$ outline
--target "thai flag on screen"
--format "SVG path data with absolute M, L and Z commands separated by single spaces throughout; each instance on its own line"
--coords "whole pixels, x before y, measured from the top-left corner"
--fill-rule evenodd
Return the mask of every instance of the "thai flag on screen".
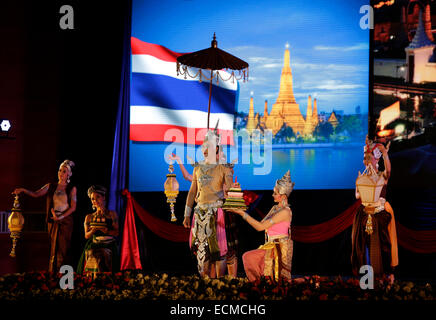
M 141 41 L 136 38 L 131 37 L 132 61 L 130 128 L 130 141 L 162 141 L 196 144 L 202 144 L 207 126 L 207 114 L 209 95 L 209 81 L 200 82 L 196 79 L 185 77 L 181 75 L 177 76 L 176 65 L 176 58 L 183 54 L 174 52 L 162 46 Z M 211 111 L 210 118 L 210 127 L 214 128 L 219 118 L 218 132 L 222 134 L 222 139 L 221 143 L 233 145 L 233 128 L 234 116 L 238 95 L 238 84 L 236 80 L 223 81 L 220 79 L 219 83 L 214 79 L 212 89 Z M 164 135 L 175 131 L 179 133 L 169 138 Z M 230 74 L 224 74 L 220 71 L 224 79 L 228 78 Z M 191 74 L 195 74 L 197 70 L 193 68 Z

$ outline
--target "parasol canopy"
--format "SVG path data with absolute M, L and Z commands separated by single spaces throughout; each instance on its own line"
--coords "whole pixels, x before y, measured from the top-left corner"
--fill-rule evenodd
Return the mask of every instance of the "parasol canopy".
M 211 43 L 211 47 L 205 49 L 190 53 L 185 54 L 177 58 L 177 63 L 191 67 L 213 70 L 229 69 L 236 70 L 242 70 L 248 68 L 248 63 L 222 50 L 217 47 L 217 42 L 215 32 Z
M 248 63 L 222 50 L 217 47 L 217 42 L 215 33 L 214 33 L 210 48 L 208 48 L 194 52 L 182 55 L 177 58 L 177 74 L 180 74 L 194 78 L 199 77 L 200 82 L 204 79 L 210 81 L 209 90 L 208 118 L 207 123 L 207 129 L 209 129 L 210 109 L 211 100 L 212 82 L 214 75 L 214 70 L 225 70 L 230 73 L 230 77 L 223 78 L 219 71 L 216 71 L 215 75 L 218 83 L 220 77 L 223 81 L 227 81 L 233 79 L 246 81 L 248 78 Z M 199 70 L 193 74 L 190 75 L 189 68 L 198 68 Z M 202 68 L 211 72 L 209 77 L 202 72 Z M 239 71 L 238 75 L 235 75 L 234 70 Z

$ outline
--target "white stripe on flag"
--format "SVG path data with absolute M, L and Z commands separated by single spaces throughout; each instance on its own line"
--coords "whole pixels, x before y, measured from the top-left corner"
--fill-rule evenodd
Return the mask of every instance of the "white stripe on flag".
M 176 62 L 169 62 L 161 60 L 153 56 L 144 54 L 133 54 L 132 57 L 132 72 L 141 73 L 147 73 L 160 75 L 164 75 L 183 80 L 198 81 L 200 78 L 192 78 L 188 76 L 186 79 L 183 75 L 177 75 Z M 216 78 L 215 76 L 212 84 L 226 89 L 233 90 L 237 90 L 237 81 L 233 80 L 223 81 L 220 77 L 218 84 L 216 82 Z M 220 70 L 220 74 L 223 79 L 228 79 L 231 75 L 227 72 Z M 192 75 L 196 74 L 198 69 L 196 68 L 189 68 L 191 76 Z M 210 77 L 210 71 L 206 70 L 202 70 L 203 74 L 208 78 Z M 210 81 L 202 79 L 208 83 Z
M 130 124 L 158 124 L 171 125 L 192 128 L 205 128 L 207 124 L 207 112 L 195 110 L 173 110 L 159 107 L 143 106 L 131 106 L 130 113 Z M 233 130 L 234 115 L 225 113 L 210 113 L 210 127 L 214 128 L 219 118 L 219 124 L 218 129 L 227 130 Z

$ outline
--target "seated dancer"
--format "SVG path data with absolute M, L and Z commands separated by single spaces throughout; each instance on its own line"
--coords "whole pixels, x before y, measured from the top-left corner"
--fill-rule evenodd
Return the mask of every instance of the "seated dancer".
M 277 180 L 274 189 L 273 198 L 277 205 L 274 205 L 270 211 L 260 223 L 241 209 L 229 209 L 227 210 L 238 214 L 259 232 L 265 230 L 266 243 L 257 249 L 246 252 L 243 256 L 244 269 L 249 280 L 254 281 L 262 276 L 268 276 L 273 277 L 276 281 L 281 277 L 291 281 L 291 272 L 293 249 L 293 242 L 291 239 L 291 233 L 290 229 L 292 217 L 292 213 L 288 203 L 288 198 L 294 186 L 290 176 L 289 170 L 281 179 Z
M 225 190 L 229 189 L 233 181 L 233 177 L 231 171 L 223 164 L 216 160 L 220 152 L 220 137 L 217 133 L 217 128 L 214 130 L 209 130 L 206 135 L 202 147 L 202 151 L 206 159 L 194 165 L 194 170 L 192 176 L 192 183 L 187 197 L 183 225 L 187 228 L 191 228 L 190 241 L 191 251 L 196 255 L 198 270 L 201 276 L 220 277 L 224 275 L 226 267 L 226 257 L 233 250 L 227 244 L 228 235 L 226 234 L 225 225 L 224 213 L 221 208 L 225 194 Z M 194 209 L 194 214 L 191 227 L 191 222 L 190 215 L 195 201 L 197 204 Z M 211 266 L 215 264 L 215 273 L 213 267 Z
M 352 231 L 352 248 L 351 261 L 353 273 L 357 276 L 362 265 L 372 265 L 375 275 L 389 274 L 390 281 L 394 282 L 394 270 L 398 263 L 398 252 L 394 213 L 391 206 L 386 200 L 386 189 L 391 170 L 391 166 L 388 154 L 388 149 L 381 144 L 374 143 L 367 138 L 366 145 L 364 148 L 364 163 L 365 167 L 371 166 L 378 175 L 379 169 L 378 161 L 382 156 L 384 161 L 384 170 L 382 174 L 385 179 L 385 183 L 380 194 L 379 200 L 374 204 L 364 206 L 363 204 L 358 208 L 353 222 Z M 359 199 L 360 195 L 356 187 L 356 198 Z M 367 218 L 371 215 L 370 219 Z
M 237 277 L 238 258 L 237 253 L 238 244 L 237 235 L 237 231 L 236 222 L 233 216 L 224 211 L 225 227 L 226 232 L 227 248 L 226 260 L 227 270 L 228 274 L 233 277 Z M 220 145 L 217 155 L 217 161 L 225 167 L 229 172 L 226 174 L 232 175 L 232 181 L 234 172 L 233 167 L 233 163 L 227 163 L 226 158 Z M 169 159 L 177 162 L 182 172 L 182 174 L 185 180 L 192 182 L 192 175 L 187 171 L 182 162 L 179 156 L 172 154 L 169 155 Z M 215 264 L 211 265 L 210 275 L 213 279 L 216 275 Z M 225 193 L 229 190 L 224 190 Z
M 49 272 L 58 272 L 62 265 L 71 263 L 69 251 L 73 227 L 73 218 L 72 213 L 76 210 L 77 194 L 77 188 L 70 183 L 70 179 L 72 175 L 72 169 L 75 165 L 73 161 L 66 160 L 61 163 L 58 172 L 58 183 L 48 183 L 37 191 L 32 191 L 22 188 L 15 189 L 13 193 L 17 194 L 24 193 L 35 198 L 47 195 L 46 220 L 48 227 L 48 231 L 50 238 L 50 245 Z
M 86 215 L 84 223 L 85 238 L 88 239 L 78 264 L 77 273 L 92 274 L 94 277 L 97 272 L 114 272 L 119 270 L 119 260 L 117 247 L 115 239 L 119 231 L 117 213 L 106 208 L 106 198 L 107 190 L 103 186 L 91 186 L 88 190 L 88 195 L 92 203 L 92 207 L 96 212 Z

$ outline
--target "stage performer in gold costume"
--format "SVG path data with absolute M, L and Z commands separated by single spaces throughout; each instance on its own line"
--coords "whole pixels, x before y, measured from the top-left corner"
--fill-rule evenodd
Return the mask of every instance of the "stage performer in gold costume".
M 353 273 L 357 276 L 362 265 L 371 265 L 376 276 L 380 276 L 384 274 L 389 275 L 390 281 L 394 282 L 394 270 L 398 263 L 398 251 L 394 212 L 390 204 L 386 200 L 386 189 L 391 170 L 391 166 L 388 154 L 388 149 L 383 144 L 375 143 L 367 138 L 364 150 L 364 164 L 366 168 L 378 176 L 382 175 L 384 179 L 384 184 L 381 190 L 379 198 L 375 203 L 363 204 L 359 207 L 354 218 L 352 229 L 352 248 L 351 261 Z M 378 161 L 383 157 L 384 163 L 384 171 L 380 173 Z M 356 199 L 361 198 L 356 184 Z
M 229 275 L 233 277 L 237 277 L 238 263 L 238 233 L 236 221 L 234 216 L 226 211 L 224 211 L 225 225 L 226 234 L 227 242 L 227 250 L 226 259 L 227 271 Z M 182 172 L 182 174 L 185 180 L 192 182 L 192 175 L 187 171 L 182 162 L 179 156 L 172 154 L 169 155 L 169 159 L 177 162 Z M 217 161 L 224 166 L 233 177 L 234 171 L 233 167 L 234 167 L 233 160 L 231 164 L 226 162 L 226 158 L 222 151 L 221 146 L 217 155 Z M 214 278 L 216 275 L 215 264 L 212 264 L 211 267 L 210 276 Z
M 58 183 L 48 183 L 36 191 L 32 191 L 22 188 L 18 188 L 13 191 L 16 194 L 24 193 L 35 198 L 47 195 L 46 217 L 46 221 L 48 225 L 48 231 L 50 238 L 50 251 L 49 266 L 48 271 L 57 273 L 62 265 L 71 263 L 69 251 L 73 227 L 73 213 L 76 209 L 77 195 L 77 188 L 70 183 L 70 179 L 72 175 L 72 169 L 75 165 L 73 161 L 66 160 L 61 163 L 58 172 Z
M 194 164 L 194 170 L 192 176 L 192 181 L 186 202 L 183 225 L 187 228 L 191 228 L 190 239 L 190 243 L 191 251 L 196 255 L 198 270 L 201 276 L 222 277 L 225 273 L 227 262 L 227 258 L 233 259 L 235 268 L 237 259 L 235 252 L 235 246 L 229 241 L 231 234 L 225 228 L 226 224 L 223 210 L 221 208 L 227 190 L 229 190 L 233 180 L 232 169 L 226 164 L 216 160 L 220 158 L 220 137 L 217 132 L 217 128 L 214 130 L 209 130 L 206 135 L 202 146 L 202 150 L 206 160 Z M 192 226 L 191 223 L 191 212 L 193 211 Z M 236 275 L 236 269 L 230 271 Z
M 88 195 L 92 203 L 93 208 L 95 212 L 86 216 L 84 223 L 85 238 L 88 239 L 78 265 L 77 272 L 95 276 L 96 273 L 103 272 L 115 272 L 119 270 L 119 259 L 115 236 L 118 236 L 119 229 L 118 224 L 118 220 L 116 212 L 106 209 L 106 198 L 107 190 L 103 186 L 91 186 L 88 190 Z
M 277 180 L 274 189 L 273 198 L 276 203 L 262 221 L 258 221 L 240 209 L 225 209 L 238 214 L 254 228 L 258 231 L 265 231 L 265 244 L 261 246 L 257 249 L 246 252 L 243 256 L 244 269 L 249 280 L 254 281 L 263 276 L 271 277 L 277 281 L 280 277 L 291 281 L 291 271 L 293 251 L 293 242 L 291 239 L 291 230 L 292 212 L 288 203 L 288 198 L 295 184 L 291 181 L 289 170 L 281 179 Z

